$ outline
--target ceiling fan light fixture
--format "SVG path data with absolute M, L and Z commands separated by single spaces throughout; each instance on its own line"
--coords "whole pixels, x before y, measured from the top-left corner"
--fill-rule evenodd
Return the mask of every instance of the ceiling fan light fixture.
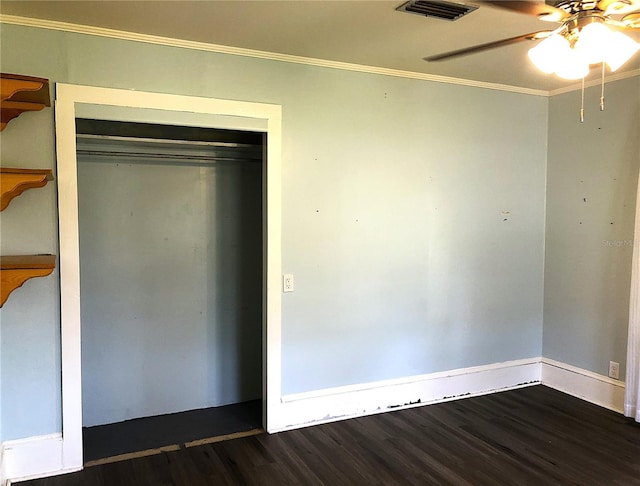
M 608 65 L 611 71 L 615 71 L 623 65 L 640 50 L 640 44 L 621 32 L 614 32 L 610 39 L 610 50 L 606 56 L 605 61 Z
M 552 74 L 558 69 L 563 61 L 567 58 L 570 53 L 570 45 L 566 38 L 558 34 L 554 34 L 544 39 L 537 45 L 528 51 L 528 56 L 535 66 L 541 71 L 547 74 Z
M 605 61 L 610 51 L 615 50 L 615 47 L 611 45 L 614 34 L 609 28 L 602 23 L 595 22 L 587 25 L 580 30 L 578 39 L 575 45 L 575 50 L 585 59 L 588 64 L 597 64 Z
M 579 56 L 573 56 L 567 56 L 555 72 L 558 77 L 569 80 L 577 80 L 585 77 L 589 72 L 589 64 L 584 59 Z
M 555 74 L 563 79 L 574 80 L 582 78 L 588 74 L 590 65 L 606 63 L 612 71 L 616 71 L 640 50 L 640 44 L 628 36 L 618 31 L 613 31 L 605 24 L 605 20 L 600 16 L 586 15 L 577 19 L 582 24 L 562 32 L 554 33 L 529 50 L 528 56 L 537 68 L 545 74 Z
M 535 66 L 541 71 L 546 74 L 551 74 L 555 72 L 563 58 L 566 56 L 566 51 L 570 49 L 569 42 L 563 36 L 555 34 L 548 37 L 542 41 L 536 46 L 530 49 L 528 53 L 529 57 Z

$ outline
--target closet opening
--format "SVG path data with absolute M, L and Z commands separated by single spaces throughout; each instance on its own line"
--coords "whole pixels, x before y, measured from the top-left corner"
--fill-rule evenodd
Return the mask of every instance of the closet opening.
M 257 132 L 76 118 L 76 136 L 80 272 L 83 450 L 85 465 L 195 445 L 260 432 L 264 429 L 263 347 L 265 304 L 265 208 L 266 134 Z

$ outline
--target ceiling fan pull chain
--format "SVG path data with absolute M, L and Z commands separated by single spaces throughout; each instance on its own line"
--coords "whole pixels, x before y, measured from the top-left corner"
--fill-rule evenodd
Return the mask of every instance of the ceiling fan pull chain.
M 602 68 L 601 87 L 600 108 L 601 111 L 604 111 L 605 107 L 604 91 L 605 81 L 605 64 L 606 63 L 602 62 Z
M 584 121 L 584 97 L 585 83 L 585 79 L 583 76 L 582 80 L 581 97 L 580 120 L 582 124 Z

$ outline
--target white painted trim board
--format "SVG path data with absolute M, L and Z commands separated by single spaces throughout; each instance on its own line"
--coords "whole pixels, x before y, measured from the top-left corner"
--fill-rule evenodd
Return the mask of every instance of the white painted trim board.
M 600 406 L 619 413 L 623 413 L 624 407 L 624 399 L 625 383 L 584 369 L 543 357 L 541 361 L 542 384 Z
M 5 468 L 4 455 L 4 444 L 0 442 L 0 486 L 4 485 L 6 480 Z
M 77 183 L 77 164 L 75 134 L 76 105 L 85 104 L 112 107 L 136 108 L 224 116 L 266 120 L 268 137 L 266 175 L 266 259 L 265 310 L 263 368 L 265 372 L 264 392 L 266 396 L 266 430 L 272 431 L 272 423 L 278 423 L 281 391 L 281 290 L 280 286 L 281 264 L 281 166 L 282 108 L 276 105 L 95 87 L 57 83 L 56 88 L 56 136 L 58 197 L 59 213 L 62 361 L 62 411 L 61 470 L 82 468 L 81 338 L 79 246 Z M 244 128 L 231 126 L 217 128 Z
M 546 358 L 530 358 L 441 372 L 286 395 L 279 397 L 270 432 L 282 431 L 334 421 L 460 399 L 534 385 L 542 384 L 620 413 L 624 394 L 624 383 L 571 365 Z M 63 458 L 63 440 L 60 434 L 4 443 L 7 477 L 17 479 L 64 473 L 81 468 L 65 466 Z
M 4 450 L 3 467 L 3 479 L 9 484 L 15 479 L 26 480 L 52 475 L 56 475 L 81 469 L 80 467 L 65 468 L 62 458 L 62 434 L 52 434 L 24 439 L 3 442 L 2 446 Z
M 548 96 L 548 92 L 544 90 L 444 76 L 336 61 L 243 48 L 178 39 L 98 27 L 57 21 L 0 14 L 0 23 L 10 24 L 76 33 L 152 44 L 219 53 L 321 67 L 411 79 L 474 87 L 539 96 Z
M 284 414 L 283 420 L 278 424 L 277 431 L 286 430 L 356 417 L 459 399 L 528 386 L 540 383 L 540 358 L 533 358 L 414 376 L 401 379 L 389 380 L 288 395 L 283 396 L 281 409 Z
M 178 39 L 105 28 L 65 22 L 0 14 L 0 23 L 53 30 L 74 33 L 174 47 L 286 62 L 321 67 L 388 76 L 466 86 L 547 97 L 580 90 L 582 84 L 576 83 L 552 90 L 545 90 L 445 76 L 336 61 L 277 53 L 273 52 Z M 640 76 L 640 69 L 625 72 L 608 74 L 605 78 L 606 83 L 633 77 Z M 585 87 L 597 86 L 601 82 L 599 78 L 586 82 Z
M 605 75 L 605 83 L 607 84 L 612 82 L 640 76 L 640 69 L 623 72 L 610 74 Z M 571 85 L 549 91 L 548 95 L 551 97 L 574 91 L 578 91 L 582 89 L 581 83 L 573 83 Z M 585 82 L 585 88 L 600 86 L 602 81 L 599 77 L 598 79 L 592 79 Z
M 532 358 L 389 380 L 327 389 L 305 393 L 293 394 L 274 398 L 271 393 L 268 398 L 277 401 L 277 407 L 268 409 L 271 433 L 345 419 L 486 394 L 540 383 L 540 358 Z M 54 475 L 81 469 L 83 464 L 75 461 L 72 452 L 82 444 L 74 444 L 74 434 L 65 437 L 68 432 L 4 443 L 7 462 L 7 477 L 14 480 Z M 65 445 L 69 448 L 65 457 Z

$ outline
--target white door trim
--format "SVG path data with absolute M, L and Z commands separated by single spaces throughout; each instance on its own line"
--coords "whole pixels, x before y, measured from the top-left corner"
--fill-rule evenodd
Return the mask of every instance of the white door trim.
M 265 312 L 263 328 L 265 332 L 263 362 L 266 409 L 266 431 L 275 430 L 281 399 L 281 288 L 280 284 L 281 266 L 281 106 L 277 105 L 135 91 L 57 83 L 56 88 L 56 135 L 59 218 L 59 261 L 61 296 L 62 411 L 62 463 L 64 469 L 82 468 L 81 334 L 78 209 L 76 138 L 75 121 L 77 104 L 83 104 L 159 110 L 176 112 L 249 118 L 266 121 L 268 139 L 266 173 L 266 205 Z

